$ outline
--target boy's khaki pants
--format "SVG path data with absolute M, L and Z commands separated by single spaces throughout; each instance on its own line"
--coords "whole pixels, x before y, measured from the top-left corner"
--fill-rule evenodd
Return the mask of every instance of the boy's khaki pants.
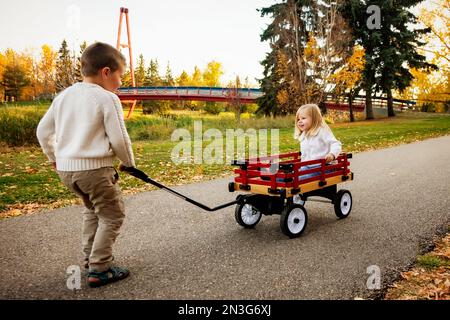
M 108 270 L 113 259 L 112 250 L 113 245 L 118 235 L 125 216 L 124 211 L 124 206 L 120 188 L 118 184 L 118 175 L 116 170 L 112 167 L 107 167 L 89 171 L 63 172 L 59 171 L 58 173 L 63 183 L 73 192 L 81 198 L 86 208 L 83 213 L 83 220 L 82 241 L 84 256 L 89 259 L 89 270 L 101 272 Z

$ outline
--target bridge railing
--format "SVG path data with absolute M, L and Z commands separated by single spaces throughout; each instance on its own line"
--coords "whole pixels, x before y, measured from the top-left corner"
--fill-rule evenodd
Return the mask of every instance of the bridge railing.
M 195 95 L 208 96 L 212 96 L 233 97 L 237 96 L 241 97 L 257 99 L 263 95 L 262 91 L 258 89 L 245 88 L 235 89 L 231 88 L 213 87 L 129 87 L 125 88 L 118 88 L 118 94 L 137 95 L 137 96 L 142 95 L 187 95 L 191 96 Z

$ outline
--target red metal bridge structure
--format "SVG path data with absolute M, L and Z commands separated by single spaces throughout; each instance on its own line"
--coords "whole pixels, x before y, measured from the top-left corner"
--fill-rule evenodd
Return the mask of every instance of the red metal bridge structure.
M 202 101 L 246 104 L 257 103 L 257 99 L 263 96 L 263 92 L 259 89 L 238 88 L 204 87 L 136 87 L 133 60 L 133 53 L 131 39 L 129 12 L 128 8 L 120 8 L 119 26 L 117 44 L 117 49 L 127 48 L 129 56 L 130 63 L 131 83 L 132 87 L 127 87 L 118 89 L 117 94 L 123 103 L 132 103 L 127 118 L 130 118 L 136 106 L 137 101 L 156 100 Z M 326 107 L 331 109 L 344 110 L 349 110 L 348 104 L 339 104 L 331 102 L 327 102 Z M 122 30 L 122 25 L 124 16 L 126 21 L 128 43 L 124 44 L 121 42 Z M 364 105 L 354 105 L 354 111 L 359 112 L 364 111 Z
M 214 87 L 127 87 L 118 89 L 117 95 L 124 102 L 128 102 L 154 100 L 190 101 L 216 102 L 248 104 L 257 103 L 257 99 L 263 96 L 263 92 L 259 89 L 251 88 L 236 88 Z M 348 110 L 348 104 L 344 103 L 340 104 L 332 102 L 326 102 L 326 107 L 330 109 L 341 110 Z M 364 111 L 364 105 L 354 105 L 354 111 L 359 112 Z
M 255 101 L 263 95 L 262 91 L 258 89 L 253 89 L 241 88 L 237 89 L 233 88 L 211 87 L 132 87 L 128 88 L 120 88 L 117 93 L 119 97 L 122 101 L 139 100 L 178 100 L 193 101 L 216 102 L 229 102 L 236 100 L 243 104 L 257 103 Z

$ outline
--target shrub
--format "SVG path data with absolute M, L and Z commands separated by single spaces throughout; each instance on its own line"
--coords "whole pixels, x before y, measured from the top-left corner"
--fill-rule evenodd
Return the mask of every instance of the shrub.
M 218 103 L 212 102 L 207 102 L 205 105 L 204 110 L 209 114 L 217 115 L 221 113 L 223 110 L 224 109 L 222 105 Z
M 5 143 L 10 146 L 38 145 L 38 141 L 36 135 L 36 130 L 40 120 L 45 112 L 35 109 L 28 110 L 23 108 L 15 108 L 8 107 L 0 109 L 0 141 Z

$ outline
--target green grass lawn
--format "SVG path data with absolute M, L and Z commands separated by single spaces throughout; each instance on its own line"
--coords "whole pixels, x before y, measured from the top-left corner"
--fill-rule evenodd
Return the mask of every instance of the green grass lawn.
M 14 148 L 1 146 L 0 165 L 0 216 L 16 215 L 39 208 L 61 206 L 71 202 L 75 198 L 60 182 L 57 175 L 48 164 L 46 158 L 38 147 L 28 147 Z M 450 134 L 450 115 L 435 115 L 412 113 L 403 113 L 392 119 L 380 119 L 372 121 L 362 121 L 354 123 L 339 123 L 330 126 L 338 139 L 342 141 L 344 150 L 348 152 L 358 152 L 377 149 L 416 141 L 438 136 Z M 155 179 L 170 186 L 202 181 L 225 176 L 232 174 L 233 167 L 226 164 L 191 164 L 175 165 L 171 160 L 171 152 L 176 143 L 166 139 L 148 141 L 144 140 L 134 140 L 133 144 L 137 166 Z M 299 143 L 293 139 L 293 128 L 281 128 L 280 133 L 280 152 L 287 152 L 299 149 Z M 150 190 L 151 187 L 130 176 L 122 175 L 121 185 L 123 190 L 127 193 Z M 217 128 L 224 133 L 226 126 L 234 130 L 231 120 L 225 124 L 223 123 Z M 257 119 L 249 119 L 249 123 L 243 128 L 250 128 L 252 123 L 257 123 Z M 204 128 L 210 128 L 215 123 L 211 123 Z M 187 129 L 191 129 L 191 123 L 187 123 Z M 203 142 L 206 147 L 211 142 Z M 267 127 L 276 127 L 276 123 Z M 258 129 L 265 126 L 254 126 Z

